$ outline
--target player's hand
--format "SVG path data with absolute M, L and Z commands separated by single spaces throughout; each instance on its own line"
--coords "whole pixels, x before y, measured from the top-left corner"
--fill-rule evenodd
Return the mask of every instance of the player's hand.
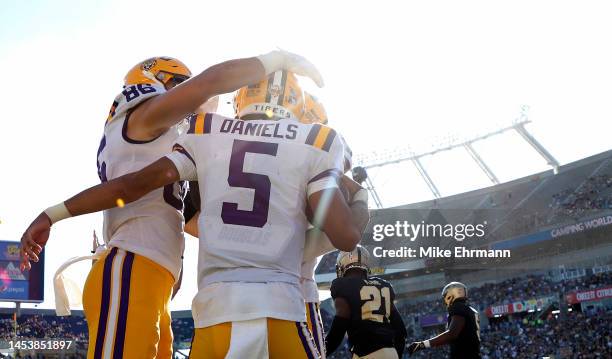
M 284 64 L 283 69 L 294 73 L 298 75 L 309 77 L 311 79 L 316 83 L 318 87 L 324 87 L 324 82 L 322 76 L 318 70 L 310 61 L 305 58 L 301 56 L 281 49 L 280 51 L 284 57 Z
M 411 355 L 420 350 L 425 349 L 425 346 L 423 342 L 413 342 L 407 347 L 409 355 Z
M 347 200 L 348 203 L 350 203 L 357 192 L 363 189 L 364 189 L 361 185 L 344 174 L 341 178 L 342 185 L 345 187 L 349 194 L 349 198 Z
M 38 262 L 40 254 L 49 237 L 51 224 L 51 221 L 47 215 L 43 212 L 31 223 L 22 236 L 21 240 L 20 251 L 21 261 L 20 268 L 22 271 L 31 269 L 31 265 L 30 261 Z
M 322 76 L 313 64 L 302 56 L 280 49 L 266 54 L 261 55 L 257 57 L 261 62 L 267 75 L 280 70 L 286 70 L 294 73 L 298 75 L 309 77 L 320 87 L 324 85 Z

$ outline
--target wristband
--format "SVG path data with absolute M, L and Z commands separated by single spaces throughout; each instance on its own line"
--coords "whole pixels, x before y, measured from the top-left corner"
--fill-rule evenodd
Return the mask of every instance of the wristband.
M 44 212 L 49 218 L 51 222 L 51 224 L 53 224 L 61 220 L 72 217 L 72 216 L 66 207 L 63 201 L 61 203 L 51 207 L 47 208 Z
M 264 68 L 265 74 L 267 75 L 278 70 L 282 68 L 285 60 L 285 56 L 282 52 L 277 50 L 278 51 L 272 51 L 266 54 L 261 55 L 256 57 L 261 63 Z
M 430 342 L 429 340 L 425 340 L 423 343 L 425 347 L 426 348 L 430 348 L 431 346 Z
M 351 203 L 354 203 L 359 201 L 364 202 L 367 206 L 368 202 L 368 192 L 367 190 L 362 188 L 355 193 L 352 199 Z

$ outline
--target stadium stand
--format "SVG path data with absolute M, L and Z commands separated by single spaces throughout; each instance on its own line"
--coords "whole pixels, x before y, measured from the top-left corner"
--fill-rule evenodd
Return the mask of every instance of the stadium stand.
M 482 325 L 481 332 L 483 358 L 495 359 L 508 358 L 540 358 L 544 357 L 567 358 L 609 358 L 612 354 L 612 334 L 610 330 L 612 315 L 612 295 L 599 306 L 566 306 L 565 311 L 559 310 L 559 303 L 553 308 L 523 312 L 491 318 Z M 540 296 L 554 294 L 560 303 L 571 292 L 612 286 L 612 271 L 556 282 L 543 276 L 526 276 L 470 289 L 470 304 L 481 310 L 481 317 L 485 315 L 484 309 L 492 304 L 517 302 Z M 408 336 L 409 340 L 421 340 L 443 332 L 446 321 L 445 309 L 441 299 L 416 303 L 396 303 L 407 325 Z M 416 358 L 447 358 L 449 353 L 443 348 L 437 348 L 427 352 L 418 353 Z M 419 318 L 434 313 L 442 318 L 439 325 L 421 327 Z M 351 358 L 345 342 L 343 347 L 328 358 Z M 323 310 L 322 315 L 326 330 L 329 330 L 334 314 Z

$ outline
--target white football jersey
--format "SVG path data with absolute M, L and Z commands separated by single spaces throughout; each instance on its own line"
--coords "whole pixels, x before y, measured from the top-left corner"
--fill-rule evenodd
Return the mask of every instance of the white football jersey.
M 303 321 L 305 317 L 303 300 L 299 283 L 305 237 L 308 221 L 305 214 L 308 195 L 329 188 L 335 188 L 343 167 L 343 148 L 334 129 L 317 124 L 303 124 L 287 119 L 276 121 L 244 121 L 207 113 L 191 120 L 189 130 L 179 138 L 172 154 L 168 155 L 177 167 L 182 180 L 198 180 L 201 199 L 201 212 L 198 223 L 200 236 L 198 275 L 199 292 L 193 302 L 193 312 L 197 327 L 212 325 L 219 320 L 232 321 L 252 319 L 256 317 L 272 317 L 286 320 Z M 253 295 L 254 287 L 258 282 L 260 288 L 284 285 L 283 295 L 263 295 L 263 301 Z M 202 304 L 215 299 L 227 305 Z M 242 293 L 240 283 L 248 283 L 250 288 Z M 210 292 L 211 288 L 221 288 L 213 296 Z M 228 293 L 232 293 L 233 302 L 226 299 Z M 285 307 L 282 314 L 277 310 Z
M 115 246 L 149 258 L 169 270 L 177 280 L 179 274 L 184 246 L 184 238 L 183 234 L 184 222 L 182 211 L 183 207 L 184 187 L 183 183 L 176 183 L 149 193 L 137 201 L 104 211 L 104 241 L 110 246 Z M 141 84 L 126 87 L 115 99 L 105 126 L 97 157 L 98 173 L 101 181 L 104 182 L 141 169 L 162 157 L 170 151 L 178 136 L 178 126 L 174 126 L 157 138 L 149 141 L 139 141 L 130 139 L 127 135 L 127 128 L 130 110 L 147 99 L 165 92 L 162 86 Z
M 318 262 L 317 257 L 307 262 L 303 262 L 301 268 L 301 276 L 300 281 L 302 294 L 305 302 L 310 303 L 319 303 L 319 296 L 318 287 L 316 283 L 315 276 L 315 269 Z

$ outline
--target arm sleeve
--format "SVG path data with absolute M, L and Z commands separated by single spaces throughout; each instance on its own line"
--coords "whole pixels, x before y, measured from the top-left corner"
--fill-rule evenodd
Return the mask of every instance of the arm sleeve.
M 328 355 L 334 352 L 341 343 L 344 338 L 345 334 L 348 329 L 350 323 L 349 319 L 336 316 L 334 318 L 329 332 L 325 339 L 326 351 Z
M 330 287 L 330 294 L 333 300 L 334 299 L 338 297 L 341 296 L 342 289 L 342 280 L 341 278 L 337 278 L 332 281 L 332 283 Z
M 451 317 L 455 315 L 461 316 L 467 318 L 471 314 L 469 309 L 466 305 L 459 303 L 454 303 L 448 308 L 449 317 Z
M 337 135 L 328 151 L 321 150 L 316 152 L 310 167 L 309 176 L 310 179 L 307 185 L 307 195 L 309 196 L 317 192 L 327 189 L 334 188 L 338 188 L 338 180 L 341 176 L 343 172 L 344 153 L 342 144 Z
M 173 148 L 172 152 L 166 156 L 169 159 L 174 163 L 180 175 L 180 180 L 196 181 L 197 177 L 196 164 L 195 164 L 193 152 L 190 145 L 190 137 L 193 135 L 184 135 L 186 134 L 180 136 Z
M 394 338 L 394 345 L 400 359 L 402 357 L 406 342 L 407 333 L 406 329 L 405 324 L 402 319 L 400 314 L 394 304 L 392 307 L 390 318 L 390 323 L 394 330 L 395 335 Z

